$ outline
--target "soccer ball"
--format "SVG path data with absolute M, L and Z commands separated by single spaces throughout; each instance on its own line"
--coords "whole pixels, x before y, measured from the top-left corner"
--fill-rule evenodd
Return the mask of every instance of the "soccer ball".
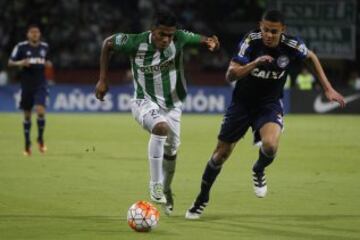
M 155 228 L 158 223 L 160 215 L 159 211 L 150 203 L 145 201 L 136 201 L 128 210 L 127 217 L 128 225 L 134 230 L 138 232 L 147 232 Z

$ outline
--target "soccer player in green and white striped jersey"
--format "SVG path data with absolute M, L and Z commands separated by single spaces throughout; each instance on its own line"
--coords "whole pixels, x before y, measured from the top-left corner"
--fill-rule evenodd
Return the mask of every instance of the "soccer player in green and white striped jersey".
M 148 147 L 148 156 L 150 168 L 150 197 L 153 202 L 165 204 L 166 213 L 170 214 L 173 209 L 173 199 L 170 185 L 175 171 L 176 156 L 180 141 L 180 129 L 181 107 L 187 93 L 186 81 L 184 77 L 183 60 L 183 50 L 185 46 L 204 46 L 213 51 L 219 48 L 219 42 L 216 36 L 208 37 L 182 30 L 178 30 L 176 26 L 176 18 L 173 13 L 162 9 L 155 16 L 151 31 L 135 34 L 118 33 L 106 38 L 103 44 L 100 61 L 100 76 L 96 88 L 96 97 L 102 101 L 108 89 L 107 72 L 110 53 L 114 51 L 128 55 L 131 62 L 135 91 L 132 103 L 132 114 L 141 126 L 151 134 Z

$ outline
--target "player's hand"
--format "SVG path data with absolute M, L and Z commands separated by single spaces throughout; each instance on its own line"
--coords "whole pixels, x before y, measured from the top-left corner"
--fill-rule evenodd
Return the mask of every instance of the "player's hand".
M 205 42 L 207 46 L 210 51 L 218 50 L 220 46 L 219 40 L 218 40 L 217 36 L 213 35 L 212 37 L 208 37 L 206 41 Z
M 342 108 L 345 107 L 346 104 L 343 96 L 335 90 L 333 89 L 329 89 L 331 90 L 327 90 L 323 93 L 325 93 L 325 95 L 329 101 L 335 101 L 339 103 L 339 104 Z
M 100 101 L 104 101 L 104 97 L 108 91 L 108 89 L 109 89 L 107 84 L 103 81 L 99 80 L 96 85 L 95 92 L 95 94 L 96 98 L 100 100 Z
M 256 65 L 260 65 L 270 63 L 275 59 L 269 55 L 263 55 L 265 56 L 261 56 L 255 59 L 255 61 Z
M 20 60 L 19 62 L 19 66 L 24 67 L 30 67 L 30 60 L 26 58 L 27 59 Z

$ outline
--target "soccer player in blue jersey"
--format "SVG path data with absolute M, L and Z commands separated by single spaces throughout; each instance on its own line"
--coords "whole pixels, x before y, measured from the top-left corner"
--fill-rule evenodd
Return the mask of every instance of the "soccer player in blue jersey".
M 284 16 L 278 10 L 270 10 L 265 12 L 260 23 L 260 29 L 252 31 L 246 35 L 240 43 L 237 54 L 231 59 L 226 75 L 227 80 L 231 82 L 236 81 L 236 85 L 233 93 L 232 100 L 225 114 L 218 137 L 218 143 L 202 175 L 201 190 L 192 206 L 187 211 L 185 217 L 189 219 L 199 219 L 209 201 L 210 190 L 225 161 L 227 160 L 239 139 L 243 137 L 249 128 L 253 129 L 254 135 L 262 143 L 259 152 L 259 156 L 252 169 L 255 195 L 260 198 L 265 197 L 267 190 L 264 170 L 274 159 L 278 148 L 281 131 L 283 127 L 283 108 L 281 100 L 283 88 L 286 80 L 287 73 L 290 67 L 299 60 L 305 61 L 314 70 L 328 100 L 338 102 L 343 108 L 345 105 L 344 98 L 332 87 L 325 74 L 317 56 L 305 46 L 301 39 L 285 34 Z
M 44 68 L 47 64 L 51 65 L 51 63 L 48 59 L 48 52 L 49 48 L 47 43 L 41 41 L 41 33 L 40 28 L 36 25 L 30 25 L 27 29 L 27 41 L 20 42 L 14 47 L 7 66 L 20 68 L 21 74 L 20 76 L 21 80 L 21 96 L 20 107 L 24 113 L 24 120 L 23 125 L 25 140 L 25 147 L 24 156 L 30 156 L 32 152 L 31 147 L 30 133 L 31 125 L 31 117 L 33 106 L 37 114 L 38 135 L 37 140 L 40 153 L 46 153 L 47 148 L 44 142 L 45 116 L 45 110 L 46 100 L 48 93 L 48 88 L 44 73 Z

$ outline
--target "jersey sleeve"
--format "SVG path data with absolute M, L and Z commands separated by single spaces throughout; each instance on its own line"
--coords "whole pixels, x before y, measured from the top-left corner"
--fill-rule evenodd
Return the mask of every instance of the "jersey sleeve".
M 10 56 L 10 60 L 14 61 L 18 61 L 21 60 L 21 50 L 19 44 L 17 44 L 12 51 Z
M 295 56 L 300 59 L 302 60 L 306 58 L 308 54 L 309 51 L 303 40 L 300 38 L 296 38 L 297 44 L 295 48 Z
M 135 50 L 135 36 L 134 34 L 118 33 L 114 35 L 112 39 L 113 40 L 113 44 L 115 51 L 120 51 L 124 53 L 129 54 L 133 53 Z
M 238 46 L 238 50 L 237 55 L 233 56 L 232 61 L 236 62 L 243 65 L 248 64 L 250 61 L 250 54 L 252 49 L 250 44 L 251 40 L 249 36 L 245 36 L 239 44 Z
M 201 44 L 201 35 L 189 31 L 183 30 L 177 30 L 175 35 L 176 39 L 176 41 L 180 41 L 183 46 L 196 46 Z

